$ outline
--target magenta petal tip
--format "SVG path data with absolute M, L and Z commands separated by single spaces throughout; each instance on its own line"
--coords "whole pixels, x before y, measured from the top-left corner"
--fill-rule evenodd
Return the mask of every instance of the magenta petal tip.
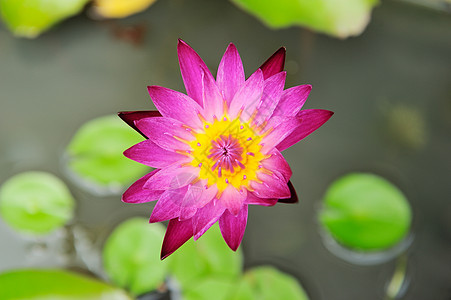
M 191 219 L 184 221 L 179 221 L 177 217 L 169 221 L 165 236 L 163 242 L 160 258 L 162 260 L 170 255 L 179 248 L 190 239 L 193 235 L 193 230 L 192 223 Z
M 285 62 L 286 53 L 286 49 L 285 47 L 281 47 L 269 58 L 260 66 L 260 68 L 263 72 L 264 77 L 265 79 L 270 77 L 282 71 L 283 71 Z
M 279 199 L 278 202 L 280 203 L 284 203 L 291 204 L 298 203 L 299 201 L 296 191 L 291 181 L 288 181 L 287 185 L 288 185 L 291 194 L 290 198 L 283 199 Z

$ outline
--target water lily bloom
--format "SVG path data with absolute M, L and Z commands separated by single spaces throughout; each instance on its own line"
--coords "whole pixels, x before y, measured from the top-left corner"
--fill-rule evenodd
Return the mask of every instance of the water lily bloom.
M 286 50 L 282 47 L 246 80 L 241 59 L 235 46 L 230 44 L 221 60 L 215 79 L 199 55 L 184 41 L 180 40 L 177 48 L 182 77 L 186 88 L 187 95 L 164 87 L 150 86 L 148 91 L 158 111 L 120 112 L 119 116 L 147 139 L 123 152 L 126 157 L 156 169 L 138 180 L 125 191 L 121 200 L 128 203 L 140 203 L 158 200 L 150 217 L 150 222 L 169 221 L 161 252 L 162 259 L 171 254 L 192 237 L 197 240 L 217 221 L 225 241 L 232 250 L 236 250 L 240 244 L 246 227 L 249 205 L 273 206 L 278 202 L 297 202 L 297 196 L 290 179 L 292 172 L 281 152 L 307 136 L 327 121 L 333 113 L 327 110 L 316 109 L 300 110 L 311 90 L 311 85 L 301 85 L 284 90 L 286 74 L 283 70 Z

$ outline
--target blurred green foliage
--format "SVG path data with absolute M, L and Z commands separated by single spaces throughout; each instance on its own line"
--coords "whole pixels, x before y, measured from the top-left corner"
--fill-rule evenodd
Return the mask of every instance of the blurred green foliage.
M 88 182 L 92 182 L 101 186 L 109 186 L 118 187 L 126 185 L 135 180 L 149 170 L 149 167 L 128 159 L 123 156 L 123 151 L 129 147 L 143 140 L 142 136 L 133 130 L 115 115 L 97 118 L 86 123 L 79 129 L 66 149 L 68 156 L 68 166 L 71 171 L 84 180 Z
M 0 0 L 0 11 L 3 21 L 16 36 L 21 37 L 34 38 L 54 25 L 62 20 L 79 13 L 89 0 L 4 0 Z
M 411 221 L 411 208 L 403 193 L 395 186 L 380 176 L 363 173 L 352 173 L 338 179 L 329 187 L 324 198 L 323 208 L 320 214 L 320 221 L 328 232 L 340 243 L 354 249 L 370 251 L 387 249 L 401 241 L 409 232 Z
M 325 33 L 342 38 L 358 35 L 364 30 L 370 19 L 371 9 L 378 4 L 379 0 L 282 0 L 278 1 L 268 0 L 231 0 L 233 2 L 246 11 L 256 16 L 267 25 L 273 28 L 282 28 L 294 25 L 298 25 L 307 27 L 313 30 Z
M 296 25 L 304 26 L 316 31 L 343 38 L 360 34 L 369 22 L 372 8 L 378 4 L 379 0 L 283 0 L 279 1 L 263 0 L 231 0 L 237 5 L 258 18 L 272 28 L 281 28 Z M 61 21 L 80 12 L 90 0 L 0 0 L 0 11 L 4 22 L 11 31 L 18 37 L 34 38 Z M 97 16 L 108 18 L 123 18 L 148 8 L 156 0 L 131 0 L 127 1 L 115 0 L 95 0 L 92 10 Z
M 25 172 L 14 176 L 9 179 L 1 186 L 0 193 L 0 213 L 5 222 L 15 229 L 21 231 L 36 234 L 44 234 L 54 230 L 62 226 L 72 218 L 74 209 L 74 201 L 66 185 L 58 178 L 51 174 L 43 172 Z
M 163 284 L 167 274 L 167 265 L 166 261 L 160 261 L 159 254 L 162 240 L 163 240 L 165 228 L 160 224 L 149 224 L 147 219 L 141 218 L 132 218 L 120 224 L 111 234 L 105 244 L 103 251 L 103 256 L 104 268 L 112 282 L 119 286 L 130 290 L 133 294 L 138 295 L 154 290 Z
M 0 299 L 5 300 L 23 300 L 27 299 L 44 300 L 130 300 L 131 299 L 124 291 L 108 285 L 100 281 L 71 272 L 59 270 L 16 270 L 0 274 Z
M 238 278 L 242 272 L 243 262 L 243 257 L 240 249 L 235 252 L 231 251 L 224 241 L 220 232 L 218 224 L 214 224 L 198 241 L 190 240 L 177 251 L 167 258 L 171 273 L 181 285 L 182 289 L 188 289 L 193 286 L 194 282 L 199 282 L 207 278 L 213 277 L 228 280 L 234 280 Z
M 308 300 L 308 297 L 297 280 L 293 277 L 278 270 L 273 267 L 267 266 L 261 266 L 248 270 L 244 275 L 244 280 L 241 280 L 235 296 L 230 299 L 235 300 L 266 300 L 279 299 L 302 300 Z

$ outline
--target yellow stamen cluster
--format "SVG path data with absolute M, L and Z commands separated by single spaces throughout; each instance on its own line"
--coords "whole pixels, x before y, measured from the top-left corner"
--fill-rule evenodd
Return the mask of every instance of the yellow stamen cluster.
M 243 122 L 238 118 L 231 120 L 225 114 L 220 120 L 216 119 L 212 122 L 204 121 L 203 127 L 203 131 L 195 133 L 195 140 L 189 143 L 192 149 L 190 155 L 193 159 L 189 165 L 200 168 L 199 180 L 207 180 L 209 186 L 216 184 L 220 193 L 224 191 L 230 183 L 237 189 L 244 187 L 250 189 L 249 184 L 251 180 L 258 181 L 256 173 L 261 168 L 260 161 L 267 157 L 260 152 L 262 147 L 260 144 L 263 136 L 258 134 L 257 129 L 252 127 L 249 122 Z M 214 146 L 213 142 L 217 141 L 221 136 L 228 137 L 230 136 L 234 141 L 238 142 L 241 152 L 239 163 L 241 165 L 230 170 L 223 168 L 219 171 L 217 167 L 217 160 L 210 155 Z

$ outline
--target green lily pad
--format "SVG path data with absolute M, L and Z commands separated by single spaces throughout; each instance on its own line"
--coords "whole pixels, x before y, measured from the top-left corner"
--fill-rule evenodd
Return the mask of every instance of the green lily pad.
M 171 273 L 181 285 L 183 289 L 187 289 L 194 283 L 206 278 L 213 277 L 226 280 L 233 280 L 239 278 L 242 271 L 243 258 L 240 248 L 235 252 L 231 250 L 226 244 L 223 239 L 217 224 L 215 224 L 197 241 L 190 240 L 177 251 L 166 259 L 168 262 Z
M 58 270 L 31 270 L 15 270 L 0 274 L 0 299 L 5 300 L 23 300 L 27 299 L 46 300 L 103 300 L 128 300 L 132 299 L 125 292 L 121 290 L 89 277 L 66 271 Z
M 187 289 L 183 291 L 183 300 L 209 300 L 213 299 L 218 300 L 230 300 L 233 295 L 236 291 L 237 281 L 229 278 L 204 277 L 204 278 L 194 281 Z
M 148 171 L 149 167 L 133 161 L 123 156 L 123 151 L 135 144 L 143 140 L 142 136 L 129 128 L 130 127 L 116 116 L 112 115 L 97 118 L 86 123 L 81 127 L 75 135 L 67 148 L 68 160 L 68 167 L 71 172 L 81 179 L 84 183 L 93 184 L 106 188 L 118 190 L 134 181 Z
M 11 0 L 0 0 L 0 12 L 4 22 L 7 26 L 16 36 L 23 37 L 32 38 L 36 37 L 43 32 L 47 30 L 57 23 L 71 16 L 78 14 L 89 0 Z
M 138 295 L 157 289 L 164 281 L 167 274 L 167 262 L 160 260 L 160 249 L 165 230 L 164 226 L 160 224 L 149 224 L 147 219 L 141 218 L 134 218 L 124 222 L 117 227 L 109 237 L 105 244 L 103 251 L 103 260 L 105 270 L 109 277 L 116 285 L 130 290 L 133 294 Z
M 350 36 L 358 35 L 363 31 L 370 19 L 371 9 L 380 1 L 376 0 L 352 0 L 348 1 L 332 0 L 284 0 L 280 1 L 266 0 L 231 0 L 244 10 L 254 15 L 270 27 L 275 28 L 282 28 L 294 25 L 305 26 L 314 30 L 343 38 Z
M 236 290 L 236 294 L 230 299 L 235 300 L 266 300 L 279 299 L 302 300 L 308 300 L 309 298 L 297 280 L 293 277 L 287 274 L 283 273 L 272 267 L 268 266 L 262 266 L 251 269 L 244 274 L 244 280 L 242 280 Z
M 395 186 L 380 176 L 362 173 L 353 173 L 345 176 L 337 180 L 329 187 L 324 198 L 324 206 L 320 214 L 319 218 L 326 231 L 341 244 L 354 249 L 368 251 L 374 251 L 387 249 L 395 245 L 405 238 L 409 231 L 411 220 L 411 208 L 403 193 Z
M 62 226 L 72 218 L 74 211 L 74 202 L 73 198 L 65 184 L 58 178 L 51 174 L 43 172 L 25 172 L 14 176 L 5 182 L 0 189 L 0 213 L 5 222 L 15 229 L 21 231 L 36 234 L 46 234 Z

